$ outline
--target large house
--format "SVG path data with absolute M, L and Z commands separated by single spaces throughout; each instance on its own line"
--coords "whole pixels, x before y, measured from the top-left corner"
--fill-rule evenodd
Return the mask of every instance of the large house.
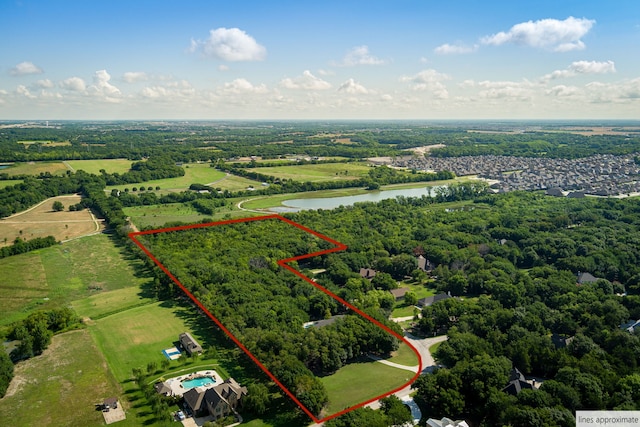
M 420 299 L 417 304 L 419 307 L 423 307 L 430 306 L 439 301 L 444 300 L 450 298 L 452 298 L 450 294 L 448 293 L 441 293 L 439 294 Z
M 187 332 L 185 332 L 179 335 L 179 340 L 181 345 L 186 352 L 190 355 L 197 353 L 202 353 L 203 350 L 199 343 Z
M 222 418 L 236 412 L 236 409 L 242 404 L 242 399 L 247 393 L 247 388 L 239 385 L 233 378 L 229 378 L 222 383 L 212 388 L 207 389 L 200 387 L 193 388 L 187 391 L 183 396 L 185 404 L 192 412 L 196 416 L 205 416 L 209 415 L 216 419 Z
M 511 372 L 510 381 L 502 390 L 504 392 L 514 396 L 518 395 L 522 390 L 527 389 L 534 389 L 533 385 L 526 381 L 524 376 L 518 369 L 514 367 Z

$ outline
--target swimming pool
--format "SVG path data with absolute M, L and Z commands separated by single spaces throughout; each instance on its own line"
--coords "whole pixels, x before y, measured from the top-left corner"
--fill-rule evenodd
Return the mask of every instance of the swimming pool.
M 213 384 L 216 382 L 214 378 L 210 377 L 201 377 L 199 378 L 192 379 L 188 380 L 185 380 L 181 381 L 181 385 L 182 383 L 184 390 L 188 390 L 195 387 L 205 386 Z

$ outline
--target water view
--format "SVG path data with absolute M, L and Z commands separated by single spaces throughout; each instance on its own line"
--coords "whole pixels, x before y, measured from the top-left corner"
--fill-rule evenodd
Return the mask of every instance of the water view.
M 410 197 L 417 197 L 433 195 L 435 190 L 440 186 L 426 187 L 407 189 L 376 191 L 369 192 L 365 194 L 350 196 L 319 198 L 293 199 L 282 202 L 283 206 L 269 209 L 276 212 L 296 212 L 301 210 L 316 209 L 333 209 L 340 206 L 349 206 L 359 202 L 378 202 L 382 200 L 395 198 L 399 196 Z

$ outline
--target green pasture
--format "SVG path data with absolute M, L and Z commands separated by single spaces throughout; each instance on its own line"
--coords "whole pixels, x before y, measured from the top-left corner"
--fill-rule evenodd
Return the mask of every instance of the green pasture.
M 66 162 L 76 171 L 81 170 L 91 174 L 100 175 L 100 170 L 104 170 L 108 173 L 117 173 L 122 174 L 129 171 L 132 163 L 132 161 L 125 159 L 102 159 L 98 160 L 70 160 Z
M 143 289 L 139 285 L 126 288 L 118 289 L 93 295 L 89 297 L 74 301 L 71 305 L 79 317 L 95 319 L 126 310 L 132 308 L 157 302 L 157 300 L 147 297 Z
M 124 212 L 139 229 L 146 227 L 160 227 L 168 223 L 177 222 L 192 223 L 201 221 L 206 218 L 212 221 L 217 221 L 229 219 L 256 216 L 256 213 L 238 210 L 235 203 L 224 207 L 216 208 L 216 212 L 211 215 L 204 215 L 198 212 L 188 204 L 177 203 L 172 204 L 140 206 L 124 208 Z
M 23 182 L 23 180 L 0 180 L 0 189 L 3 188 L 14 185 L 19 184 Z M 1 169 L 0 171 L 1 173 Z
M 367 175 L 372 167 L 364 163 L 323 163 L 319 164 L 312 164 L 255 168 L 249 170 L 281 179 L 291 179 L 295 181 L 306 182 L 317 182 L 339 180 L 355 180 Z
M 222 190 L 227 190 L 232 192 L 244 190 L 251 186 L 255 188 L 259 188 L 261 184 L 260 182 L 246 178 L 233 175 L 228 175 L 219 181 L 212 185 L 213 188 L 218 188 Z
M 19 363 L 16 367 L 14 381 L 20 383 L 15 392 L 0 399 L 0 420 L 4 420 L 3 424 L 17 427 L 46 426 L 102 426 L 104 422 L 101 411 L 96 411 L 94 405 L 109 397 L 117 396 L 122 402 L 125 398 L 119 385 L 107 369 L 104 357 L 93 342 L 87 330 L 76 330 L 53 337 L 51 345 L 42 355 Z M 130 426 L 134 420 L 119 422 L 117 426 Z
M 0 280 L 0 305 L 3 309 L 0 318 L 0 325 L 5 325 L 25 317 L 36 308 L 46 309 L 66 305 L 73 301 L 102 291 L 118 289 L 139 285 L 146 280 L 136 276 L 135 269 L 143 266 L 140 260 L 126 260 L 107 235 L 100 234 L 75 240 L 59 245 L 23 254 L 0 259 L 0 269 L 7 280 Z
M 48 172 L 54 175 L 63 175 L 68 169 L 63 162 L 29 162 L 25 163 L 15 163 L 10 167 L 1 170 L 2 173 L 6 173 L 10 176 L 23 175 L 37 175 Z
M 327 415 L 336 413 L 354 405 L 376 397 L 395 389 L 408 382 L 415 375 L 410 371 L 396 368 L 377 362 L 372 361 L 367 363 L 354 363 L 346 365 L 332 375 L 321 378 L 329 396 L 329 403 L 327 409 Z
M 225 177 L 225 173 L 213 168 L 207 163 L 201 163 L 199 164 L 187 164 L 183 166 L 185 173 L 183 177 L 170 178 L 147 181 L 143 183 L 109 186 L 106 189 L 107 193 L 114 189 L 124 190 L 126 188 L 138 187 L 143 184 L 146 187 L 150 186 L 154 188 L 158 186 L 163 190 L 172 191 L 180 191 L 187 190 L 191 184 L 195 183 L 207 185 L 212 183 L 215 187 L 219 186 L 215 182 Z

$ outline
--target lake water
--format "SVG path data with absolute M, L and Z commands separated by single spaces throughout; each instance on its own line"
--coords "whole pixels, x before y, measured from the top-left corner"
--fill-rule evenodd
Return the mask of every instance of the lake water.
M 365 194 L 350 196 L 323 198 L 296 199 L 288 200 L 283 202 L 283 206 L 268 209 L 275 212 L 296 212 L 300 210 L 317 209 L 333 209 L 341 206 L 349 206 L 359 202 L 378 202 L 382 200 L 395 198 L 399 196 L 410 197 L 420 197 L 434 194 L 435 189 L 440 186 L 428 187 L 425 186 L 420 188 L 377 191 L 372 191 Z
M 0 170 L 5 169 L 10 167 L 12 165 L 4 165 L 0 164 Z

